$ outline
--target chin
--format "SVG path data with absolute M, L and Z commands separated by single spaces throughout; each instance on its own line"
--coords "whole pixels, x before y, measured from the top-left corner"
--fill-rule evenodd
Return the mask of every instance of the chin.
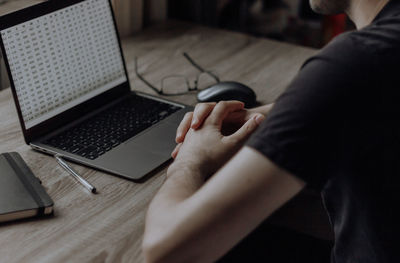
M 346 0 L 310 0 L 310 5 L 313 11 L 320 14 L 325 15 L 332 15 L 337 14 L 344 13 L 348 6 L 348 1 Z

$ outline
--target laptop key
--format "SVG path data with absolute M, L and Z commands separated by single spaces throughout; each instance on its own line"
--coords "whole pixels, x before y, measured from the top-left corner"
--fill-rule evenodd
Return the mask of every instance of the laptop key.
M 110 141 L 112 144 L 112 148 L 114 148 L 120 144 L 120 142 L 114 139 Z
M 91 145 L 92 146 L 85 147 L 79 151 L 75 153 L 83 157 L 87 156 L 92 152 L 97 149 L 96 147 Z
M 74 148 L 73 146 L 70 150 L 69 148 L 69 152 L 74 153 L 76 153 L 82 149 L 82 147 L 76 146 Z
M 99 156 L 103 155 L 106 151 L 101 150 L 97 152 L 96 151 L 97 156 Z
M 88 155 L 87 158 L 91 160 L 93 160 L 97 158 L 99 156 L 97 155 Z

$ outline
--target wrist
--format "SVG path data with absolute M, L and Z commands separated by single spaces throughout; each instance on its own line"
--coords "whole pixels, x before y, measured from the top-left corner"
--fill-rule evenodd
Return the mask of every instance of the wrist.
M 179 180 L 183 178 L 184 180 L 189 182 L 194 185 L 199 185 L 201 186 L 205 181 L 207 176 L 199 167 L 187 163 L 183 163 L 178 161 L 174 161 L 169 167 L 167 170 L 167 179 L 174 179 Z

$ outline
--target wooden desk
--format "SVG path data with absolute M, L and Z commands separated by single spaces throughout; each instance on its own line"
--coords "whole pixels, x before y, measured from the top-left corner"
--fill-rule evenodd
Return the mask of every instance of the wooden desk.
M 45 1 L 46 0 L 6 0 L 5 2 L 0 4 L 0 16 L 4 15 L 5 14 L 10 13 L 29 6 Z
M 0 91 L 0 152 L 15 151 L 20 153 L 34 172 L 42 181 L 49 194 L 55 202 L 55 216 L 43 219 L 32 219 L 0 225 L 0 262 L 141 262 L 141 242 L 144 224 L 145 211 L 150 201 L 164 180 L 165 169 L 161 169 L 157 174 L 144 183 L 139 184 L 77 165 L 72 166 L 98 188 L 99 194 L 95 195 L 89 193 L 72 179 L 55 161 L 52 157 L 33 151 L 24 143 L 10 90 Z M 133 57 L 139 56 L 140 71 L 151 81 L 158 84 L 163 76 L 175 73 L 183 74 L 193 77 L 198 73 L 182 56 L 182 52 L 186 51 L 201 65 L 207 69 L 215 70 L 222 80 L 236 80 L 247 84 L 255 90 L 261 103 L 268 103 L 274 101 L 290 82 L 305 59 L 314 54 L 315 50 L 247 36 L 241 34 L 206 28 L 182 23 L 172 22 L 167 24 L 149 29 L 133 37 L 123 40 L 123 47 L 133 89 L 152 93 L 135 75 Z M 176 97 L 177 101 L 189 104 L 196 104 L 195 95 Z

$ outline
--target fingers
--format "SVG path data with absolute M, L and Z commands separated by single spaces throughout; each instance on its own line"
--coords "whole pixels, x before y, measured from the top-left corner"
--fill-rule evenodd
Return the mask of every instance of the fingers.
M 214 108 L 209 117 L 206 121 L 221 128 L 222 124 L 224 120 L 230 113 L 241 110 L 244 108 L 244 103 L 243 103 L 239 101 L 220 101 Z
M 224 120 L 225 123 L 240 123 L 240 125 L 242 125 L 249 119 L 248 116 L 248 110 L 244 109 L 242 110 L 240 110 L 233 112 L 227 116 Z
M 180 144 L 177 144 L 174 150 L 172 151 L 171 156 L 174 160 L 177 156 L 182 145 L 182 143 L 178 143 Z
M 210 103 L 204 103 L 198 104 L 195 108 L 192 120 L 191 127 L 191 128 L 196 129 L 200 127 L 203 123 L 204 121 L 209 115 L 212 111 L 216 105 L 215 101 Z
M 244 103 L 237 101 L 223 101 L 218 103 L 213 102 L 207 103 L 201 103 L 195 106 L 194 112 L 186 113 L 178 128 L 177 127 L 176 140 L 175 138 L 176 143 L 180 143 L 184 141 L 186 134 L 190 128 L 194 129 L 198 129 L 210 115 L 211 123 L 212 123 L 221 127 L 223 119 L 231 113 L 244 108 Z M 213 116 L 211 119 L 211 114 Z
M 238 131 L 233 134 L 224 138 L 228 139 L 226 140 L 232 140 L 235 142 L 241 142 L 247 139 L 256 129 L 262 122 L 265 118 L 265 116 L 261 114 L 257 114 L 254 116 L 245 123 Z
M 178 143 L 183 142 L 186 135 L 186 134 L 190 128 L 197 129 L 202 125 L 204 121 L 209 115 L 212 111 L 216 104 L 215 102 L 210 102 L 212 103 L 201 103 L 195 106 L 194 112 L 190 112 L 186 113 L 178 128 L 177 127 L 176 140 L 175 138 L 176 143 Z
M 186 113 L 183 119 L 177 128 L 176 139 L 175 138 L 176 143 L 180 143 L 184 141 L 185 136 L 189 129 L 192 121 L 193 116 L 193 112 L 190 112 Z

